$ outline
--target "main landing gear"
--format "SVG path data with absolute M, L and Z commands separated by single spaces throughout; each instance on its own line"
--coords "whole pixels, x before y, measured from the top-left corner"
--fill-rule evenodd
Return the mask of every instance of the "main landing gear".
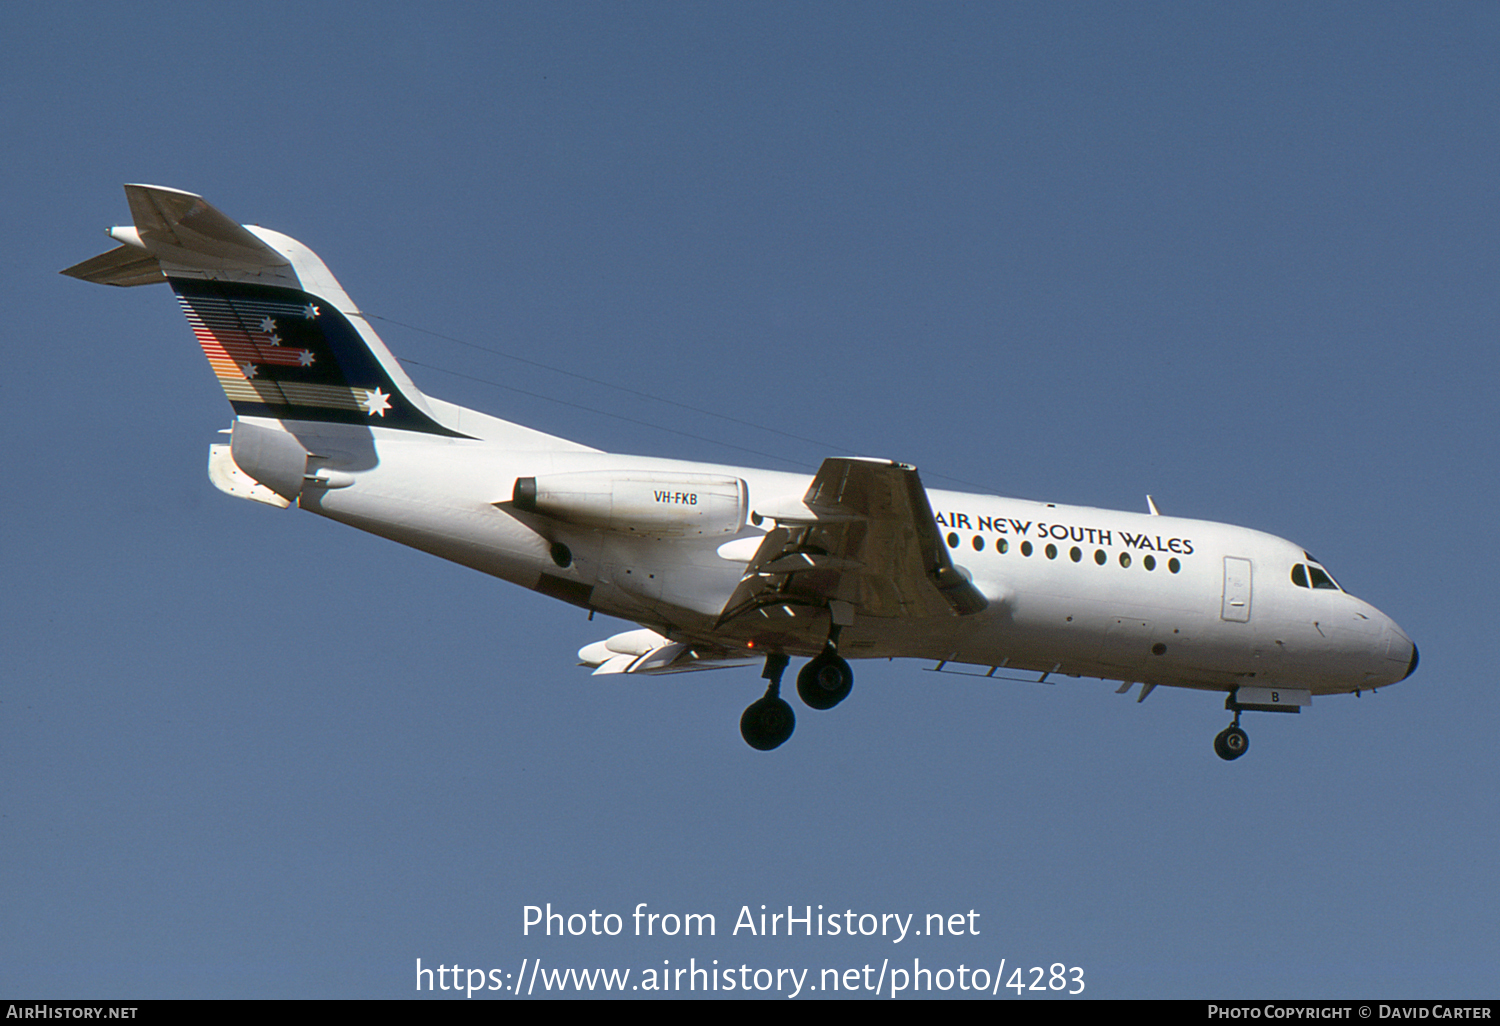
M 767 751 L 778 747 L 790 737 L 795 727 L 795 716 L 790 705 L 779 696 L 781 678 L 790 660 L 783 654 L 772 654 L 767 656 L 762 676 L 771 682 L 764 696 L 745 709 L 740 722 L 741 733 L 747 743 L 756 750 Z M 818 710 L 830 709 L 846 698 L 852 689 L 853 674 L 848 662 L 838 655 L 832 637 L 827 648 L 804 666 L 798 675 L 797 692 L 805 705 Z
M 790 659 L 784 654 L 772 654 L 767 656 L 762 676 L 771 681 L 764 697 L 751 704 L 742 714 L 740 725 L 742 736 L 751 747 L 763 751 L 769 751 L 781 745 L 790 737 L 795 727 L 795 716 L 790 705 L 779 697 L 780 679 Z
M 848 696 L 852 689 L 853 675 L 849 664 L 832 650 L 826 650 L 805 665 L 798 675 L 797 689 L 799 697 L 811 708 L 819 710 L 831 709 Z

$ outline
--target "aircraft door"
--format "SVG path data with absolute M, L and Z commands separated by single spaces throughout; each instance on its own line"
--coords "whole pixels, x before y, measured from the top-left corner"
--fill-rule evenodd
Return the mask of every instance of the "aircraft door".
M 1252 581 L 1252 565 L 1250 560 L 1237 557 L 1225 556 L 1224 561 L 1224 588 L 1221 615 L 1221 619 L 1232 622 L 1249 622 L 1251 615 Z

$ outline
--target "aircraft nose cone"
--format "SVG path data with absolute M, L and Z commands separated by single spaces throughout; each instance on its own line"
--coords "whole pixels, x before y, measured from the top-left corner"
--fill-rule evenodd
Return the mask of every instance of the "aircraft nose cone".
M 1419 658 L 1417 647 L 1407 634 L 1390 618 L 1380 614 L 1384 622 L 1384 628 L 1382 632 L 1384 663 L 1384 670 L 1389 683 L 1398 683 L 1410 677 L 1417 669 Z
M 1400 680 L 1404 680 L 1411 676 L 1418 666 L 1419 660 L 1419 652 L 1414 642 L 1411 646 L 1411 657 L 1406 672 Z

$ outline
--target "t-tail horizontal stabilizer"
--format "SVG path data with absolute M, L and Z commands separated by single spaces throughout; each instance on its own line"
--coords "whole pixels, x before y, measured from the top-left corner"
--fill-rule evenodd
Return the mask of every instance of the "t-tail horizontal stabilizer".
M 238 416 L 359 424 L 456 437 L 467 437 L 438 422 L 425 396 L 414 385 L 319 258 L 296 240 L 265 228 L 239 225 L 195 194 L 156 186 L 128 184 L 125 188 L 135 225 L 108 230 L 122 246 L 61 272 L 87 281 L 124 286 L 169 281 L 227 398 Z

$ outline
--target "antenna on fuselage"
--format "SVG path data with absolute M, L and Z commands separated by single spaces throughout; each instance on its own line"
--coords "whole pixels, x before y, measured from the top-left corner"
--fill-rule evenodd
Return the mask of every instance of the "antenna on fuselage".
M 1161 514 L 1152 496 L 1148 494 L 1146 498 L 1149 514 L 1155 516 L 1160 516 Z

